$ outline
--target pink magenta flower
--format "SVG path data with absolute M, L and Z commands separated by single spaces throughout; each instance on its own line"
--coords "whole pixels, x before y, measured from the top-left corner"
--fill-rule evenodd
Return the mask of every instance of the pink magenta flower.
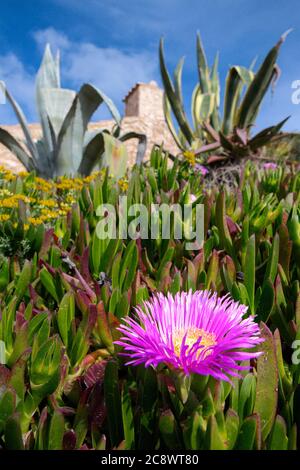
M 192 194 L 190 194 L 189 197 L 189 203 L 194 203 L 192 202 L 196 201 L 197 197 L 196 195 Z
M 277 169 L 278 165 L 277 164 L 272 162 L 267 162 L 269 163 L 265 163 L 263 166 L 264 169 L 267 170 L 273 170 Z
M 228 295 L 219 299 L 215 293 L 206 290 L 202 291 L 177 293 L 175 296 L 158 293 L 151 300 L 144 302 L 144 309 L 140 305 L 136 309 L 136 319 L 126 317 L 119 329 L 123 336 L 115 343 L 124 347 L 122 355 L 129 356 L 128 365 L 134 365 L 145 364 L 145 368 L 163 363 L 173 368 L 182 370 L 187 375 L 194 373 L 213 376 L 217 379 L 230 381 L 230 376 L 239 376 L 238 371 L 245 368 L 239 365 L 238 361 L 243 361 L 258 357 L 262 353 L 247 351 L 263 341 L 261 337 L 258 324 L 254 322 L 253 316 L 243 319 L 248 307 L 232 300 Z
M 202 176 L 206 176 L 209 172 L 209 170 L 204 166 L 200 164 L 196 164 L 195 167 L 196 170 L 201 173 Z

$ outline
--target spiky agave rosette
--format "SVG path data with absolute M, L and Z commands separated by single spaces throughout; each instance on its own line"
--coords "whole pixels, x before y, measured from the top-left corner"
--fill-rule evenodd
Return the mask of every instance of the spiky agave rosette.
M 187 375 L 194 373 L 204 375 L 211 375 L 217 379 L 230 381 L 231 376 L 239 376 L 239 370 L 244 369 L 239 362 L 258 357 L 261 353 L 248 351 L 264 341 L 260 336 L 260 330 L 252 315 L 243 319 L 248 307 L 232 300 L 229 296 L 219 297 L 215 293 L 205 290 L 193 292 L 182 292 L 175 295 L 158 293 L 150 300 L 135 309 L 136 313 L 136 318 L 126 317 L 119 329 L 123 335 L 116 344 L 123 346 L 124 350 L 121 354 L 130 357 L 126 365 L 138 365 L 144 363 L 146 367 L 153 366 L 163 363 L 173 368 L 181 370 Z

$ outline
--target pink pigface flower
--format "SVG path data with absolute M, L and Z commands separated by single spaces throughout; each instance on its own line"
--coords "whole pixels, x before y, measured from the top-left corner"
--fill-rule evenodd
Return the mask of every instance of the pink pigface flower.
M 190 194 L 188 200 L 190 204 L 196 201 L 197 200 L 197 196 L 193 194 Z
M 272 162 L 267 162 L 269 163 L 265 163 L 263 166 L 264 169 L 267 170 L 275 170 L 279 167 L 278 166 L 277 164 Z
M 248 367 L 239 365 L 239 361 L 243 361 L 256 358 L 262 353 L 257 351 L 249 352 L 249 349 L 254 348 L 264 341 L 260 336 L 260 330 L 252 315 L 244 319 L 248 307 L 232 300 L 228 295 L 220 297 L 208 290 L 178 293 L 174 296 L 169 293 L 165 296 L 162 292 L 155 295 L 151 299 L 135 309 L 135 318 L 126 317 L 119 329 L 122 334 L 121 338 L 116 343 L 124 348 L 120 354 L 128 356 L 127 365 L 136 365 L 143 364 L 147 367 L 151 366 L 156 367 L 161 363 L 184 372 L 187 376 L 192 373 L 212 376 L 219 380 L 230 381 L 231 377 L 240 376 L 239 371 Z
M 206 176 L 209 172 L 209 170 L 204 166 L 200 164 L 196 164 L 195 166 L 195 170 L 199 172 L 202 176 Z

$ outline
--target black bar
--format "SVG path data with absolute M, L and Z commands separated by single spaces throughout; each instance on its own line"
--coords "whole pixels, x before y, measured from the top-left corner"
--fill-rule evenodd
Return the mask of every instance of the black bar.
M 19 465 L 22 469 L 27 465 L 34 469 L 35 463 L 41 468 L 40 466 L 75 464 L 75 466 L 83 465 L 85 469 L 89 465 L 93 465 L 95 469 L 101 467 L 101 468 L 117 466 L 134 469 L 163 466 L 167 467 L 175 465 L 186 465 L 191 468 L 204 468 L 203 465 L 209 465 L 206 470 L 210 469 L 212 464 L 218 465 L 222 468 L 241 469 L 243 465 L 260 464 L 271 464 L 284 465 L 286 469 L 289 464 L 299 464 L 299 451 L 182 451 L 178 450 L 174 451 L 96 451 L 80 450 L 78 451 L 0 451 L 0 468 L 4 468 L 4 464 Z

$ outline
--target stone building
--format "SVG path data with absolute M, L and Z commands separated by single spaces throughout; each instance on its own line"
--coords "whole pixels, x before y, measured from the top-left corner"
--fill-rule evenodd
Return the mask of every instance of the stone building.
M 147 138 L 147 149 L 145 159 L 149 157 L 151 149 L 154 144 L 163 145 L 165 149 L 174 154 L 178 153 L 178 149 L 171 135 L 165 122 L 162 102 L 163 92 L 154 80 L 149 83 L 137 83 L 128 93 L 124 99 L 125 107 L 125 112 L 122 121 L 122 134 L 131 131 L 146 134 Z M 22 171 L 24 168 L 16 158 L 7 148 L 0 144 L 0 165 L 3 165 L 15 172 Z M 129 159 L 129 165 L 132 165 L 135 161 L 137 142 L 136 140 L 131 140 L 126 142 Z M 24 137 L 22 131 L 19 125 L 0 125 L 14 135 L 14 137 L 23 142 Z M 108 120 L 90 123 L 89 129 L 105 128 L 110 129 L 114 126 L 114 120 Z M 29 124 L 30 130 L 34 139 L 38 139 L 41 132 L 39 124 Z

